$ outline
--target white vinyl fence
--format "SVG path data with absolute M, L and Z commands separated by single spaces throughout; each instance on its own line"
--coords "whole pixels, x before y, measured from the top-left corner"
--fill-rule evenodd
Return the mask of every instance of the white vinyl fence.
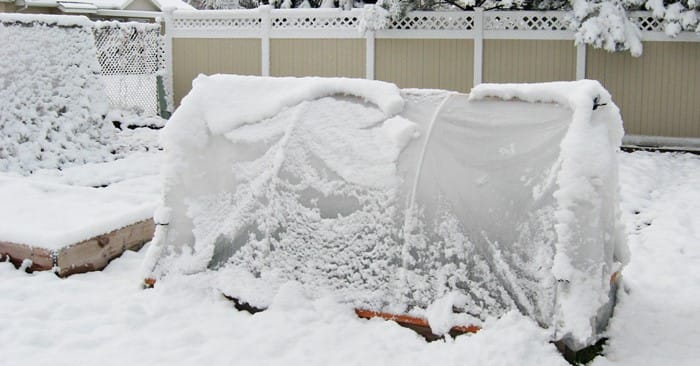
M 362 31 L 367 9 L 275 9 L 265 6 L 253 10 L 206 11 L 173 11 L 164 13 L 166 32 L 166 66 L 170 69 L 175 105 L 190 90 L 192 80 L 199 74 L 226 73 L 271 76 L 326 76 L 359 77 L 389 81 L 402 87 L 436 88 L 466 92 L 482 82 L 537 82 L 588 78 L 599 80 L 613 95 L 615 101 L 621 107 L 627 133 L 639 135 L 700 138 L 700 105 L 693 97 L 700 94 L 700 73 L 700 34 L 682 31 L 676 38 L 669 38 L 663 31 L 664 25 L 649 12 L 633 12 L 630 19 L 639 25 L 644 43 L 644 54 L 636 59 L 627 51 L 612 53 L 574 43 L 575 34 L 567 25 L 567 13 L 558 11 L 458 11 L 450 12 L 418 11 L 392 23 L 387 29 Z

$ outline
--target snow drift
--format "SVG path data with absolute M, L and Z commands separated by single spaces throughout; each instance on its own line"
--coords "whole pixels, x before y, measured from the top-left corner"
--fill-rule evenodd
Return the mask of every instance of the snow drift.
M 551 331 L 552 339 L 565 340 L 574 349 L 593 343 L 610 314 L 612 300 L 610 278 L 628 260 L 617 207 L 617 163 L 615 154 L 623 133 L 619 111 L 599 83 L 591 81 L 520 85 L 480 85 L 469 95 L 433 90 L 400 90 L 392 84 L 366 80 L 307 78 L 268 78 L 218 75 L 198 77 L 165 129 L 161 140 L 166 150 L 163 203 L 156 213 L 157 233 L 145 262 L 148 277 L 160 278 L 168 274 L 217 270 L 220 290 L 258 307 L 268 307 L 280 286 L 289 281 L 299 281 L 313 294 L 331 293 L 356 307 L 422 316 L 434 321 L 434 332 L 455 325 L 475 324 L 517 309 Z

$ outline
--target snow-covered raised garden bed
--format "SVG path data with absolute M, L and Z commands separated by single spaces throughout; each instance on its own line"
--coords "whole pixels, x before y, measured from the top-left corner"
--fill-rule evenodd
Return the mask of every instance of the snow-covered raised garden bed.
M 125 250 L 139 247 L 152 238 L 153 229 L 152 214 L 156 202 L 150 177 L 157 173 L 157 159 L 150 153 L 156 145 L 147 131 L 117 130 L 111 120 L 122 119 L 124 127 L 138 125 L 162 125 L 162 119 L 131 116 L 126 121 L 118 111 L 110 111 L 102 80 L 92 31 L 94 24 L 85 17 L 2 13 L 0 17 L 0 37 L 4 45 L 0 57 L 0 203 L 0 257 L 8 256 L 17 265 L 25 261 L 33 269 L 54 269 L 61 275 L 100 269 Z

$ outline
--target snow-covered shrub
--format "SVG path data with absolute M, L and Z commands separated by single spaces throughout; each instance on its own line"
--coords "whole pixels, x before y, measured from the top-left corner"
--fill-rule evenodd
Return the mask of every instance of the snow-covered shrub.
M 670 37 L 676 37 L 682 30 L 700 32 L 700 26 L 698 19 L 699 3 L 695 0 L 605 0 L 571 0 L 571 29 L 577 32 L 576 37 L 576 43 L 589 44 L 597 48 L 601 48 L 611 51 L 629 50 L 633 56 L 640 56 L 642 52 L 641 33 L 638 25 L 633 22 L 630 17 L 630 11 L 646 9 L 651 10 L 653 17 L 663 22 L 665 33 Z
M 62 168 L 72 164 L 107 161 L 114 158 L 111 140 L 114 135 L 114 128 L 104 122 L 103 116 L 108 112 L 108 102 L 103 90 L 92 31 L 92 23 L 85 17 L 11 14 L 0 14 L 0 38 L 3 44 L 0 59 L 0 171 L 10 171 L 27 174 L 42 168 Z
M 601 48 L 612 52 L 616 51 L 629 50 L 633 56 L 640 56 L 642 52 L 641 33 L 636 25 L 629 19 L 621 1 L 589 2 L 585 0 L 574 0 L 570 27 L 576 31 L 576 44 L 589 44 L 597 48 Z

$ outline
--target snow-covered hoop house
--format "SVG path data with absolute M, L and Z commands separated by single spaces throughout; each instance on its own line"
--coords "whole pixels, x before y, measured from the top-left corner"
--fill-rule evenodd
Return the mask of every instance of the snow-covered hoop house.
M 480 325 L 485 319 L 516 310 L 526 314 L 574 350 L 593 343 L 610 316 L 614 300 L 614 278 L 627 257 L 618 211 L 616 154 L 623 133 L 620 115 L 608 92 L 596 81 L 531 84 L 482 84 L 468 95 L 438 90 L 398 89 L 395 85 L 379 81 L 333 78 L 267 78 L 227 75 L 199 76 L 164 130 L 162 141 L 166 150 L 163 203 L 156 213 L 157 233 L 146 260 L 147 278 L 159 279 L 169 274 L 216 270 L 216 286 L 225 294 L 262 309 L 270 304 L 279 286 L 289 281 L 299 281 L 312 297 L 330 293 L 357 308 L 427 318 L 434 333 L 448 332 L 453 325 Z

